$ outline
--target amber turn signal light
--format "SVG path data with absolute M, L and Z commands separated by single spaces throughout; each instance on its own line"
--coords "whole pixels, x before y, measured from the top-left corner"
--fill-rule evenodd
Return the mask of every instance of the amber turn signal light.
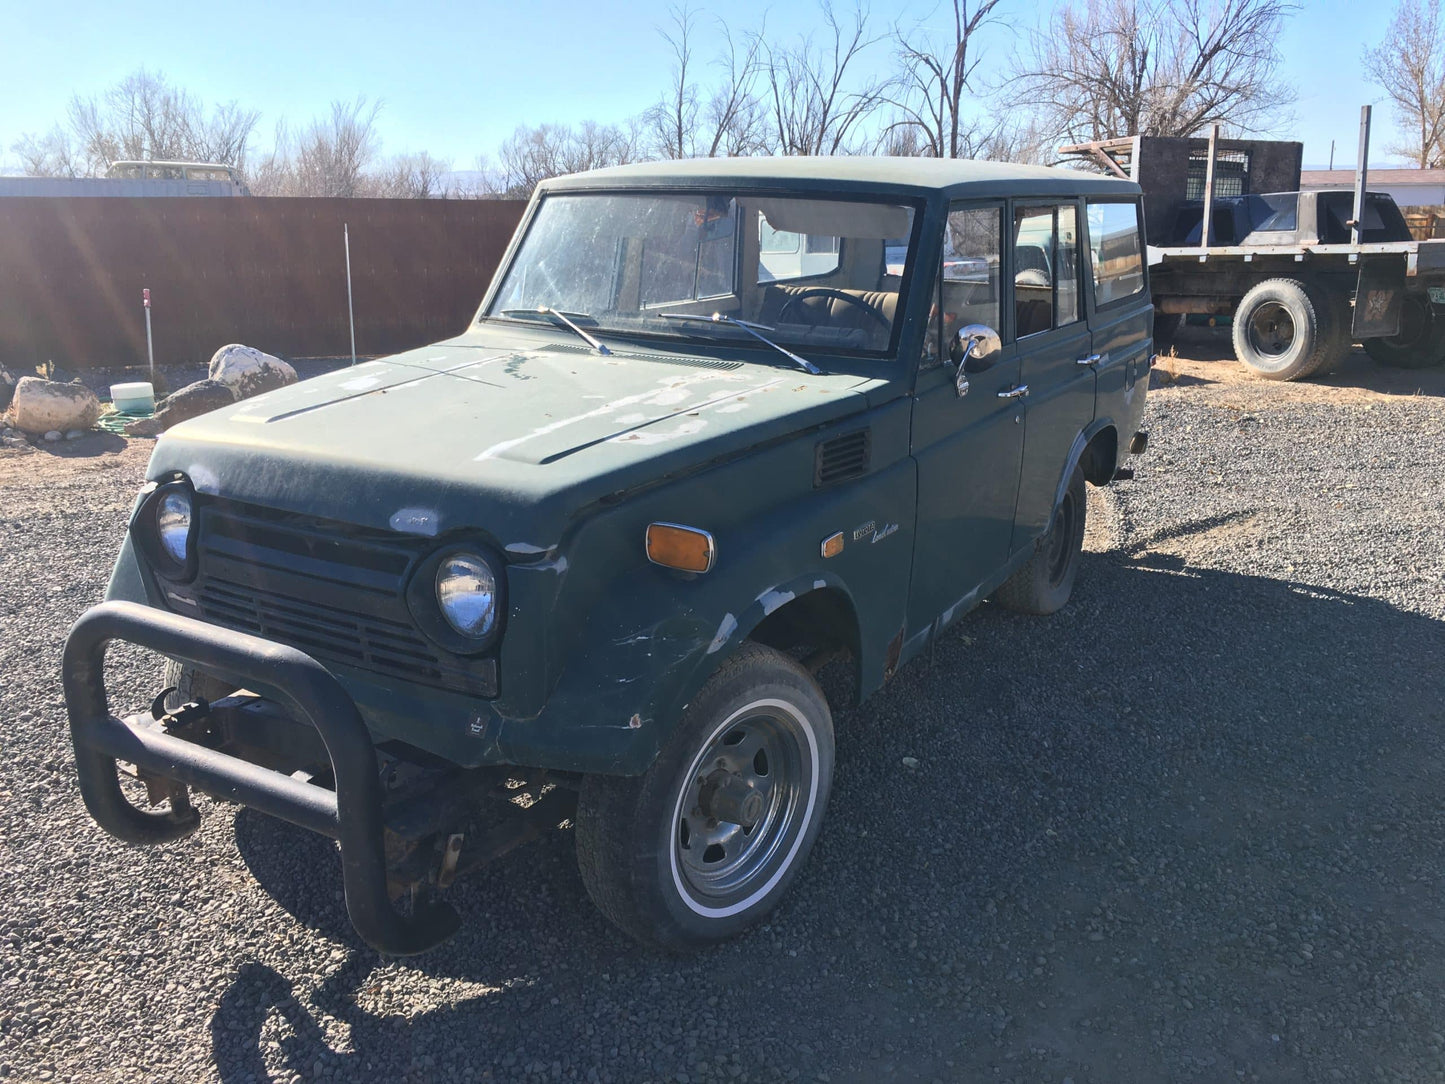
M 705 573 L 713 567 L 717 555 L 713 536 L 708 532 L 695 528 L 675 524 L 658 522 L 649 525 L 646 532 L 646 554 L 651 563 L 692 573 Z
M 821 544 L 821 554 L 823 558 L 830 558 L 836 556 L 844 550 L 844 536 L 842 532 L 838 532 L 825 539 Z

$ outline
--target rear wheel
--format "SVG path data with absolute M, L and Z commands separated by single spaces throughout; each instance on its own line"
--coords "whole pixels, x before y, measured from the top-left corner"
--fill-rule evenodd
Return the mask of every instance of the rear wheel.
M 1335 322 L 1325 300 L 1302 282 L 1292 279 L 1271 279 L 1257 285 L 1245 294 L 1234 315 L 1232 333 L 1237 358 L 1258 375 L 1270 380 L 1295 380 L 1313 373 L 1328 357 L 1335 340 L 1333 329 Z
M 1053 614 L 1068 601 L 1076 578 L 1086 525 L 1087 494 L 1082 469 L 1075 465 L 1067 488 L 1054 512 L 1049 529 L 1032 558 L 1002 585 L 993 596 L 998 604 L 1015 611 L 1039 615 Z
M 1353 311 L 1347 298 L 1337 297 L 1330 300 L 1327 311 L 1331 319 L 1330 333 L 1322 348 L 1318 365 L 1314 372 L 1322 375 L 1336 371 L 1354 348 L 1352 329 Z
M 807 670 L 785 654 L 750 643 L 720 669 L 695 698 L 649 770 L 640 777 L 588 776 L 581 787 L 576 820 L 578 866 L 590 897 L 607 918 L 636 939 L 671 949 L 688 949 L 729 937 L 762 918 L 777 905 L 806 859 L 819 830 L 830 790 L 834 753 L 832 719 L 825 698 Z
M 1417 369 L 1438 366 L 1445 362 L 1445 314 L 1435 308 L 1425 293 L 1407 293 L 1402 303 L 1400 332 L 1394 336 L 1364 340 L 1362 344 L 1372 359 L 1381 364 L 1393 367 Z

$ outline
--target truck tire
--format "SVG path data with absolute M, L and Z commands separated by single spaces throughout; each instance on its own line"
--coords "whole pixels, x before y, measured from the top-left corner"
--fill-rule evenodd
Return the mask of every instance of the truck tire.
M 578 865 L 586 890 L 605 918 L 639 941 L 675 951 L 695 948 L 733 936 L 775 908 L 803 865 L 818 834 L 829 795 L 834 759 L 833 725 L 827 701 L 809 672 L 788 656 L 759 644 L 745 644 L 699 691 L 648 771 L 639 777 L 588 776 L 582 781 L 575 823 Z
M 1372 359 L 1381 364 L 1392 367 L 1415 369 L 1437 366 L 1445 362 L 1445 315 L 1432 305 L 1427 295 L 1419 293 L 1406 293 L 1402 306 L 1400 335 L 1364 340 L 1362 344 Z
M 236 691 L 236 687 L 174 660 L 167 660 L 163 674 L 163 688 L 173 688 L 177 690 L 166 697 L 165 706 L 167 710 L 173 711 L 188 702 L 202 699 L 211 702 L 222 699 Z
M 1185 320 L 1185 315 L 1176 313 L 1165 313 L 1156 308 L 1153 317 L 1153 348 L 1155 352 L 1163 353 L 1169 350 L 1175 343 Z
M 1013 611 L 1037 615 L 1052 614 L 1064 606 L 1070 597 L 1077 574 L 1086 524 L 1087 500 L 1084 473 L 1076 464 L 1064 494 L 1055 510 L 1048 530 L 1031 559 L 1013 574 L 993 595 L 993 601 Z
M 1352 310 L 1348 298 L 1331 296 L 1326 296 L 1322 305 L 1322 325 L 1324 316 L 1328 317 L 1328 329 L 1322 332 L 1322 342 L 1317 365 L 1311 375 L 1325 375 L 1336 371 L 1353 350 L 1354 342 L 1352 335 Z
M 1327 302 L 1319 293 L 1295 279 L 1271 279 L 1258 284 L 1246 293 L 1234 314 L 1232 334 L 1236 357 L 1247 367 L 1264 378 L 1274 380 L 1296 380 L 1313 373 L 1328 356 L 1335 340 L 1332 331 L 1335 322 Z

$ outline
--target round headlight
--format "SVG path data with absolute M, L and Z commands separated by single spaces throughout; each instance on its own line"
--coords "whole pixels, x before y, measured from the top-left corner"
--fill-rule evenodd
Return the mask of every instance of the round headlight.
M 159 501 L 156 512 L 156 528 L 163 551 L 178 565 L 186 565 L 192 518 L 192 507 L 190 495 L 180 488 L 166 493 Z
M 436 592 L 438 605 L 448 624 L 463 636 L 480 640 L 490 634 L 497 625 L 497 582 L 491 567 L 482 557 L 466 553 L 457 553 L 443 560 L 437 569 Z

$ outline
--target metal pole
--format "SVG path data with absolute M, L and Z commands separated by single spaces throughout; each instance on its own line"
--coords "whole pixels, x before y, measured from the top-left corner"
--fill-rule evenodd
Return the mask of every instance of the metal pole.
M 343 224 L 348 301 L 348 315 L 350 331 L 352 366 L 356 365 L 357 361 L 355 339 L 354 314 L 352 291 L 351 269 L 349 251 L 349 231 L 348 224 Z
M 1351 243 L 1357 245 L 1361 243 L 1368 168 L 1368 160 L 1372 106 L 1364 105 L 1361 109 L 1360 139 L 1355 189 L 1353 216 L 1351 224 Z
M 1212 125 L 1208 143 L 1208 152 L 1203 200 L 1203 208 L 1201 230 L 1201 248 L 1207 249 L 1211 242 L 1211 226 L 1217 144 L 1221 126 L 1217 123 Z
M 155 381 L 155 368 L 151 319 L 151 305 L 150 292 L 148 288 L 143 288 L 143 305 L 145 320 L 149 368 L 151 381 L 153 388 Z

